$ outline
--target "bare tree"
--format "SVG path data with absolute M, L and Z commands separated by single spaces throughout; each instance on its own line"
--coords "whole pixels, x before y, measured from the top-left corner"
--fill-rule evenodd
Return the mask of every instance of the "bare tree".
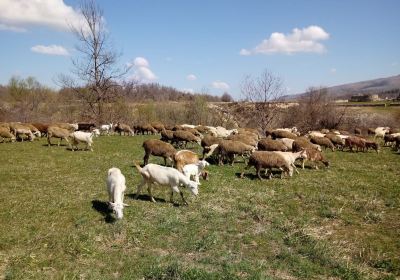
M 71 30 L 79 42 L 76 48 L 79 53 L 78 57 L 72 60 L 73 66 L 72 72 L 74 77 L 63 76 L 61 79 L 63 86 L 74 89 L 87 106 L 89 111 L 94 119 L 98 122 L 103 122 L 105 104 L 112 102 L 118 97 L 120 84 L 118 82 L 128 71 L 129 67 L 117 68 L 117 61 L 119 56 L 113 49 L 110 44 L 109 33 L 105 26 L 105 22 L 101 8 L 96 4 L 95 0 L 84 0 L 81 5 L 80 10 L 84 23 L 80 26 L 75 26 L 71 25 Z
M 254 106 L 251 107 L 253 111 L 253 115 L 257 122 L 258 127 L 264 131 L 272 122 L 277 116 L 280 107 L 275 102 L 283 95 L 284 91 L 282 79 L 268 70 L 264 70 L 259 77 L 246 76 L 241 84 L 241 91 L 242 95 L 246 101 L 252 102 Z

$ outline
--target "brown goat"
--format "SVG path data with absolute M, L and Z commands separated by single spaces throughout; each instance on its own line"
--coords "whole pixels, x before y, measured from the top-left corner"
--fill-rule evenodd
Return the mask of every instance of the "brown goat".
M 356 136 L 351 136 L 347 138 L 345 138 L 345 144 L 343 148 L 342 149 L 343 152 L 344 148 L 350 148 L 348 149 L 352 152 L 354 152 L 353 148 L 356 148 L 357 153 L 359 150 L 364 151 L 366 147 L 366 140 Z

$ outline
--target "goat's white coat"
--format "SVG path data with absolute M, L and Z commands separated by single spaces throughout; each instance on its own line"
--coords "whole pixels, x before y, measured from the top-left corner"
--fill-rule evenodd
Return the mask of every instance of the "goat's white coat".
M 171 189 L 171 194 L 170 199 L 172 203 L 172 201 L 174 192 L 180 193 L 184 203 L 187 204 L 184 198 L 182 193 L 179 189 L 179 186 L 182 185 L 186 186 L 191 191 L 193 195 L 198 195 L 198 183 L 191 181 L 184 175 L 177 170 L 176 169 L 155 164 L 148 164 L 142 168 L 136 164 L 136 167 L 142 176 L 143 180 L 138 186 L 137 193 L 135 197 L 136 199 L 141 191 L 142 187 L 146 184 L 148 185 L 148 191 L 152 201 L 155 202 L 151 192 L 151 187 L 153 183 L 164 186 L 169 186 Z
M 77 149 L 78 147 L 76 146 L 80 143 L 78 142 L 82 142 L 86 143 L 86 149 L 90 148 L 91 151 L 93 151 L 92 147 L 94 134 L 95 133 L 91 132 L 76 131 L 70 134 L 70 135 L 73 140 L 73 147 L 74 145 Z
M 188 164 L 183 167 L 182 171 L 185 176 L 189 179 L 192 177 L 190 176 L 194 176 L 196 184 L 197 182 L 199 186 L 200 185 L 201 185 L 199 178 L 201 174 L 205 167 L 209 166 L 209 164 L 206 160 L 202 160 L 198 162 L 193 164 Z
M 298 158 L 305 159 L 307 158 L 306 152 L 304 150 L 295 153 L 289 152 L 274 151 L 274 153 L 276 153 L 282 155 L 283 157 L 295 171 L 299 174 L 299 173 L 294 163 Z M 289 172 L 289 176 L 292 176 L 293 172 L 293 170 L 290 170 Z
M 104 124 L 100 126 L 100 132 L 104 133 L 108 135 L 110 135 L 110 131 L 111 132 L 113 127 L 113 123 L 109 123 L 111 124 Z
M 109 203 L 112 209 L 116 215 L 118 219 L 122 219 L 123 215 L 123 209 L 126 204 L 123 203 L 124 195 L 126 188 L 126 182 L 125 178 L 120 169 L 113 167 L 108 170 L 107 185 L 107 189 L 109 197 Z

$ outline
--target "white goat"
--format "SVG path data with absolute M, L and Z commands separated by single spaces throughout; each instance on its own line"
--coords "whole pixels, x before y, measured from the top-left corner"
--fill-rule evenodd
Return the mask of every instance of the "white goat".
M 137 192 L 134 199 L 137 199 L 141 191 L 142 187 L 146 184 L 148 185 L 148 192 L 152 202 L 156 202 L 152 195 L 151 191 L 151 187 L 153 183 L 165 186 L 170 186 L 171 190 L 170 200 L 173 204 L 173 193 L 175 192 L 180 193 L 183 202 L 187 205 L 187 203 L 183 196 L 183 193 L 179 190 L 179 186 L 182 185 L 186 186 L 191 191 L 193 195 L 198 196 L 198 183 L 191 181 L 176 169 L 169 167 L 162 166 L 155 164 L 148 164 L 142 168 L 135 162 L 134 164 L 136 168 L 142 177 L 142 182 L 138 186 Z
M 322 133 L 318 131 L 309 131 L 307 135 L 309 138 L 314 137 L 325 137 L 326 134 Z
M 198 185 L 202 185 L 201 184 L 199 180 L 200 175 L 201 175 L 204 168 L 210 165 L 206 160 L 201 160 L 196 163 L 192 164 L 188 164 L 183 167 L 182 171 L 185 176 L 189 179 L 193 176 L 195 180 L 195 181 Z
M 299 173 L 294 163 L 299 158 L 303 160 L 307 158 L 307 155 L 305 150 L 300 151 L 295 153 L 289 152 L 274 151 L 274 153 L 277 153 L 283 156 L 286 161 L 288 162 L 290 166 L 294 168 L 294 171 L 296 171 L 298 175 Z M 289 175 L 291 176 L 290 173 Z
M 113 127 L 113 123 L 109 123 L 111 124 L 105 124 L 100 126 L 100 132 L 105 134 L 110 135 L 110 131 L 111 132 Z
M 124 193 L 126 189 L 126 182 L 125 178 L 120 169 L 113 167 L 108 170 L 107 185 L 107 189 L 109 197 L 109 205 L 115 214 L 118 219 L 122 219 L 123 215 L 123 210 L 124 206 L 129 206 L 123 203 L 124 197 Z
M 96 128 L 92 130 L 92 134 L 93 133 L 95 137 L 99 137 L 100 135 L 100 130 L 97 128 Z
M 87 132 L 80 131 L 76 131 L 72 133 L 71 132 L 70 136 L 73 140 L 72 149 L 73 152 L 74 150 L 74 145 L 78 150 L 78 145 L 81 141 L 82 142 L 86 143 L 86 149 L 89 149 L 89 147 L 92 152 L 94 150 L 92 149 L 93 139 L 92 141 L 94 134 L 92 131 L 91 133 Z

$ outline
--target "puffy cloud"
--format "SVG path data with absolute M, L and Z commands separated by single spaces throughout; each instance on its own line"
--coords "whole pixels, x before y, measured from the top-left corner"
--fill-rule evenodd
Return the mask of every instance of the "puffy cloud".
M 69 56 L 69 53 L 64 47 L 56 45 L 51 45 L 47 46 L 41 45 L 38 45 L 31 47 L 31 51 L 38 53 L 50 55 Z
M 151 71 L 149 62 L 143 57 L 136 57 L 133 61 L 132 63 L 127 63 L 128 68 L 129 67 L 133 67 L 133 75 L 129 78 L 143 82 L 150 82 L 158 79 L 158 77 Z
M 137 67 L 149 67 L 149 63 L 148 62 L 145 58 L 141 57 L 136 57 L 134 60 L 133 65 Z
M 213 88 L 218 89 L 226 90 L 230 88 L 228 84 L 224 82 L 220 81 L 215 81 L 211 84 Z
M 197 78 L 194 74 L 190 74 L 186 76 L 186 79 L 190 81 L 193 81 L 197 79 Z
M 6 29 L 8 30 L 20 32 L 20 30 L 24 30 L 24 27 L 28 27 L 32 25 L 36 25 L 45 26 L 61 30 L 69 30 L 69 26 L 72 25 L 77 27 L 82 26 L 84 21 L 82 16 L 75 10 L 71 7 L 65 4 L 63 0 L 0 0 L 0 24 L 4 25 L 0 30 L 5 30 L 4 26 L 10 26 L 14 29 Z
M 290 54 L 298 52 L 308 52 L 321 53 L 326 50 L 324 45 L 317 41 L 325 40 L 329 39 L 330 35 L 322 28 L 318 26 L 310 26 L 302 29 L 294 28 L 290 34 L 285 34 L 277 32 L 272 33 L 269 38 L 262 41 L 261 43 L 251 50 L 243 49 L 240 51 L 240 55 L 262 54 L 283 53 Z

